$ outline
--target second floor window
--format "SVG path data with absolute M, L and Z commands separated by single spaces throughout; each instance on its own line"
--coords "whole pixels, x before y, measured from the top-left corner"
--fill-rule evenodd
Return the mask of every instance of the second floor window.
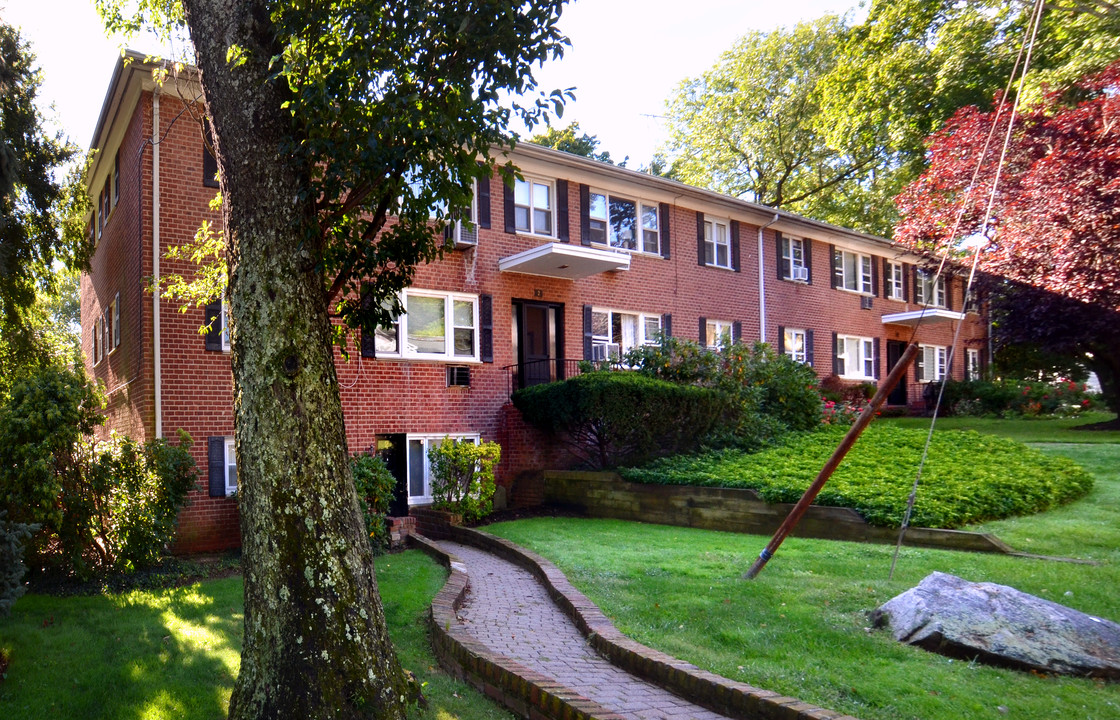
M 782 236 L 781 241 L 782 250 L 781 259 L 782 278 L 800 282 L 809 282 L 809 271 L 805 248 L 806 241 L 799 238 L 793 238 Z
M 905 294 L 903 274 L 904 270 L 902 263 L 888 261 L 886 264 L 886 274 L 885 281 L 887 298 L 897 300 L 905 300 Z
M 515 225 L 516 231 L 546 236 L 554 236 L 553 208 L 553 192 L 551 183 L 527 178 L 523 180 L 516 180 L 514 187 L 514 207 Z
M 588 224 L 592 242 L 604 243 L 614 247 L 660 255 L 660 238 L 658 208 L 656 204 L 649 204 L 617 196 L 593 191 L 589 193 Z
M 915 296 L 915 302 L 919 304 L 936 307 L 946 307 L 946 287 L 944 275 L 938 276 L 930 271 L 918 269 L 916 273 Z
M 727 223 L 705 219 L 704 224 L 705 256 L 705 264 L 712 266 L 727 268 L 731 268 L 730 253 L 730 240 Z
M 869 294 L 873 293 L 872 272 L 872 260 L 870 256 L 845 250 L 835 249 L 833 253 L 833 268 L 835 287 L 854 292 Z

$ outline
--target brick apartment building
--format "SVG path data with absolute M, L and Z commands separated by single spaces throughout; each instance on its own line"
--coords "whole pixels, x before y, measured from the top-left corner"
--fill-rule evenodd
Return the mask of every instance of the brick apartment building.
M 525 177 L 510 188 L 497 177 L 476 187 L 472 221 L 451 232 L 455 248 L 440 261 L 421 267 L 402 301 L 407 312 L 393 325 L 361 339 L 361 352 L 336 361 L 351 453 L 377 448 L 400 479 L 397 513 L 430 501 L 426 449 L 445 436 L 498 441 L 504 450 L 498 478 L 514 503 L 531 503 L 539 487 L 526 479 L 556 458 L 508 401 L 511 388 L 570 376 L 579 360 L 604 358 L 665 333 L 715 346 L 725 337 L 746 341 L 763 340 L 818 372 L 852 381 L 873 381 L 887 372 L 924 313 L 916 340 L 923 346 L 919 364 L 891 399 L 892 404 L 920 406 L 924 382 L 977 373 L 986 359 L 986 325 L 979 316 L 962 308 L 963 286 L 959 278 L 935 283 L 915 266 L 916 259 L 885 240 L 687 185 L 524 143 L 511 155 Z M 80 284 L 83 343 L 88 372 L 107 388 L 109 427 L 143 440 L 189 432 L 202 479 L 180 519 L 179 549 L 210 550 L 238 545 L 236 490 L 230 360 L 220 305 L 184 311 L 148 290 L 153 280 L 192 268 L 165 257 L 168 249 L 192 238 L 203 219 L 219 220 L 207 207 L 215 192 L 213 160 L 204 149 L 199 124 L 183 102 L 200 94 L 189 82 L 157 86 L 142 56 L 115 67 L 92 143 L 98 152 L 89 177 L 95 208 L 88 225 L 98 247 Z M 948 368 L 948 348 L 957 322 L 963 322 L 964 344 Z M 207 317 L 216 317 L 215 331 L 199 334 Z

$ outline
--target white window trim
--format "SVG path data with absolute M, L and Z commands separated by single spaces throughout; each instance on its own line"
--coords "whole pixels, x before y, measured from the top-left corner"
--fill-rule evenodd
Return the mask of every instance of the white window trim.
M 966 380 L 979 380 L 981 375 L 980 354 L 980 350 L 975 348 L 966 348 Z
M 513 224 L 517 234 L 536 237 L 557 238 L 557 208 L 556 185 L 555 181 L 527 175 L 523 175 L 523 179 L 514 181 L 514 212 L 515 216 Z M 535 213 L 533 185 L 537 184 L 548 187 L 550 205 L 548 209 L 551 227 L 548 232 L 539 232 L 535 226 Z M 516 213 L 516 207 L 528 207 L 529 229 L 517 228 Z M 518 204 L 516 199 L 517 185 L 522 183 L 529 184 L 529 205 Z
M 945 276 L 918 268 L 916 276 L 917 290 L 917 303 L 924 306 L 943 308 L 947 307 L 945 302 L 947 285 Z M 930 290 L 934 296 L 931 302 Z
M 377 350 L 376 355 L 378 359 L 389 358 L 428 360 L 453 364 L 479 363 L 480 324 L 479 295 L 408 288 L 402 294 L 401 303 L 405 310 L 394 324 L 397 336 L 397 352 Z M 444 353 L 424 353 L 409 349 L 408 340 L 408 297 L 438 298 L 444 300 Z M 468 356 L 454 354 L 454 305 L 456 301 L 472 303 L 473 341 L 472 354 Z
M 225 493 L 227 497 L 236 494 L 238 486 L 237 479 L 237 469 L 235 449 L 235 439 L 231 435 L 224 438 L 223 476 L 225 485 Z M 235 479 L 232 486 L 230 482 L 230 469 L 233 469 Z
M 606 218 L 598 218 L 590 215 L 590 206 L 588 210 L 589 220 L 605 222 L 605 241 L 593 240 L 591 244 L 604 246 L 621 251 L 645 255 L 651 257 L 661 257 L 663 232 L 661 227 L 660 208 L 658 203 L 644 199 L 639 196 L 628 196 L 624 194 L 613 194 L 605 189 L 592 188 L 589 192 L 589 199 L 595 196 L 603 197 L 606 208 Z M 634 226 L 638 234 L 634 241 L 634 248 L 629 248 L 624 245 L 612 243 L 611 238 L 610 215 L 610 202 L 612 197 L 621 200 L 634 203 L 636 216 Z M 657 249 L 653 251 L 645 250 L 645 233 L 648 228 L 643 224 L 644 210 L 652 210 L 656 225 L 652 230 L 657 233 Z
M 704 342 L 705 346 L 710 349 L 722 349 L 722 337 L 725 331 L 729 341 L 729 343 L 734 342 L 734 335 L 733 322 L 729 321 L 707 318 Z M 713 325 L 715 333 L 716 345 L 710 344 L 708 341 L 712 333 Z
M 92 358 L 92 364 L 95 368 L 101 361 L 101 344 L 100 317 L 94 319 L 91 331 L 92 346 L 91 350 Z
M 724 218 L 713 218 L 706 215 L 704 220 L 705 250 L 705 266 L 732 270 L 730 227 L 730 221 Z M 719 264 L 719 251 L 721 247 L 726 249 L 727 263 Z M 718 241 L 716 227 L 723 228 L 723 242 Z M 709 263 L 707 258 L 709 246 L 712 253 L 712 259 Z
M 845 379 L 864 381 L 874 380 L 874 338 L 858 336 L 837 335 L 837 358 L 843 359 L 845 372 L 839 376 Z M 856 349 L 856 358 L 850 358 L 847 353 L 848 341 L 854 341 Z M 853 367 L 857 367 L 860 372 L 855 374 L 851 371 Z M 870 365 L 870 372 L 867 371 Z
M 661 329 L 662 316 L 658 314 L 644 313 L 634 311 L 592 307 L 592 314 L 608 314 L 607 320 L 608 328 L 613 328 L 613 315 L 625 315 L 637 317 L 636 344 L 631 347 L 624 346 L 621 337 L 616 344 L 611 336 L 598 335 L 592 334 L 592 347 L 599 346 L 607 346 L 617 344 L 619 347 L 618 358 L 622 357 L 629 349 L 658 343 L 658 337 L 647 337 L 646 330 L 647 320 L 656 320 L 659 333 Z
M 887 261 L 887 267 L 888 273 L 884 281 L 887 285 L 888 290 L 887 294 L 887 298 L 892 300 L 905 301 L 904 269 L 903 264 L 895 261 Z
M 840 283 L 836 285 L 837 290 L 868 296 L 873 295 L 874 288 L 872 284 L 874 258 L 869 255 L 848 250 L 841 248 L 837 248 L 840 258 Z M 846 256 L 855 256 L 856 273 L 854 279 L 855 288 L 846 287 L 849 279 L 847 269 Z
M 797 237 L 793 237 L 782 235 L 782 260 L 788 263 L 789 273 L 785 275 L 783 279 L 795 282 L 804 283 L 808 283 L 808 266 L 805 260 L 805 245 L 807 241 L 803 238 Z M 799 270 L 804 270 L 806 277 L 802 279 L 797 277 Z M 800 250 L 800 259 L 794 251 L 795 243 Z
M 948 372 L 947 361 L 947 348 L 944 346 L 921 344 L 919 346 L 920 371 L 918 383 L 932 383 L 939 382 L 945 378 Z M 931 377 L 931 364 L 933 372 Z
M 221 303 L 221 314 L 219 320 L 221 324 L 221 346 L 222 352 L 231 352 L 230 333 L 230 321 L 229 323 L 230 313 L 228 299 L 223 295 Z
M 120 345 L 120 293 L 118 292 L 111 303 L 111 328 L 110 328 L 112 340 L 111 346 L 109 353 L 115 352 Z
M 409 505 L 427 505 L 433 502 L 430 467 L 430 460 L 428 455 L 433 443 L 437 445 L 445 439 L 449 438 L 456 441 L 471 440 L 477 445 L 482 441 L 479 433 L 435 433 L 433 434 L 406 434 L 405 439 L 405 483 Z M 423 482 L 425 492 L 421 495 L 412 496 L 412 456 L 411 447 L 413 441 L 421 441 L 424 445 L 423 460 L 424 467 Z
M 786 327 L 784 330 L 783 344 L 784 354 L 788 356 L 795 361 L 802 364 L 807 364 L 808 360 L 807 333 L 805 329 Z M 800 336 L 801 342 L 801 347 L 800 351 L 795 350 L 788 338 Z

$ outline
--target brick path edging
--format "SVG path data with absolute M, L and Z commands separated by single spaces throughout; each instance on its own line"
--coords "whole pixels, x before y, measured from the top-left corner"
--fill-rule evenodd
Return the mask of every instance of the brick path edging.
M 612 663 L 691 702 L 718 713 L 741 720 L 857 720 L 852 717 L 716 675 L 638 643 L 622 634 L 595 604 L 574 587 L 557 567 L 547 560 L 507 540 L 470 528 L 450 527 L 450 539 L 488 551 L 527 570 L 540 580 L 559 607 L 568 615 L 597 651 Z M 456 569 L 448 555 L 425 539 L 413 536 L 410 540 L 451 567 L 452 575 L 432 604 L 433 644 L 442 663 L 448 654 L 456 669 L 465 668 L 456 651 L 445 644 L 468 640 L 473 653 L 492 657 L 487 649 L 455 625 L 455 614 L 467 589 L 466 573 Z M 549 692 L 560 691 L 563 704 L 563 689 L 538 673 L 500 656 L 487 662 L 504 661 L 507 667 L 499 671 L 500 686 L 493 685 L 483 691 L 524 717 L 573 718 L 618 718 L 591 700 L 574 695 L 571 711 L 579 714 L 552 713 L 545 712 L 534 702 L 536 713 L 525 712 L 523 683 L 533 687 L 535 678 L 545 681 Z M 492 689 L 507 686 L 516 690 L 513 704 L 504 698 L 495 697 Z M 504 677 L 506 671 L 515 677 Z

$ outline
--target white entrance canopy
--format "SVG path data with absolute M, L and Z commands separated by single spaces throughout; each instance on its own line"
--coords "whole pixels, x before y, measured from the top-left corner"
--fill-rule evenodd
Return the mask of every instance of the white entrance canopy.
M 553 242 L 499 259 L 499 271 L 545 276 L 573 280 L 585 278 L 599 273 L 629 269 L 631 256 L 627 253 L 557 242 Z

